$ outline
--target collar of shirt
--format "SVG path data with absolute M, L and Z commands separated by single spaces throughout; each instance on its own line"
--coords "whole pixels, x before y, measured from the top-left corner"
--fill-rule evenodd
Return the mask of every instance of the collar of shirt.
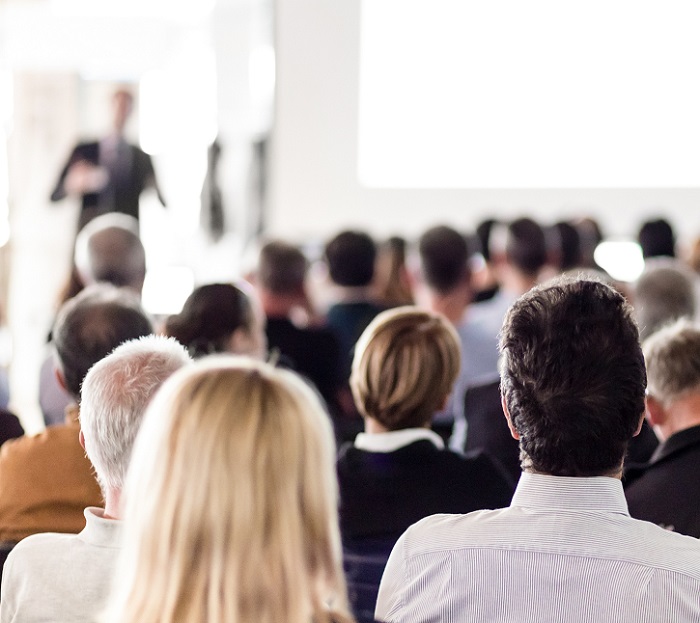
M 121 529 L 122 521 L 115 519 L 109 519 L 104 517 L 104 509 L 93 507 L 84 508 L 84 515 L 86 519 L 86 525 L 84 529 L 80 534 L 81 539 L 85 542 L 103 547 L 119 547 L 120 543 Z
M 613 512 L 630 515 L 620 479 L 609 477 L 566 477 L 529 473 L 522 473 L 511 503 L 511 507 L 550 508 L 561 510 L 580 510 Z
M 444 449 L 444 443 L 441 437 L 430 429 L 424 428 L 411 428 L 380 433 L 359 433 L 356 437 L 354 444 L 356 448 L 370 452 L 392 452 L 420 440 L 429 440 L 439 449 Z

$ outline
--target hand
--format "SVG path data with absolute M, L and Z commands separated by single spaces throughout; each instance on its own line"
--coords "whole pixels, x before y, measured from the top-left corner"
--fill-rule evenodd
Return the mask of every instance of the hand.
M 74 196 L 81 196 L 85 194 L 99 192 L 106 186 L 109 180 L 109 175 L 107 170 L 84 160 L 81 160 L 74 163 L 70 168 L 66 176 L 64 187 L 67 193 Z

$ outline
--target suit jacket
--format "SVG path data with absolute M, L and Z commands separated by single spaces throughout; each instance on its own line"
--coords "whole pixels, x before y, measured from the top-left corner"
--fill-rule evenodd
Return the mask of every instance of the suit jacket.
M 122 143 L 123 149 L 118 160 L 110 165 L 101 163 L 100 151 L 101 147 L 100 142 L 79 143 L 73 150 L 61 172 L 51 196 L 51 201 L 58 201 L 66 197 L 65 180 L 71 166 L 78 162 L 83 161 L 96 166 L 102 164 L 108 169 L 109 181 L 103 189 L 94 193 L 87 193 L 82 196 L 82 206 L 79 224 L 79 229 L 96 216 L 109 212 L 120 212 L 139 218 L 139 196 L 147 187 L 154 186 L 161 202 L 165 205 L 156 183 L 155 174 L 150 156 L 134 145 Z
M 629 467 L 625 477 L 625 494 L 632 517 L 653 522 L 683 534 L 700 538 L 700 457 L 700 426 L 695 426 L 672 435 L 658 447 L 646 465 Z

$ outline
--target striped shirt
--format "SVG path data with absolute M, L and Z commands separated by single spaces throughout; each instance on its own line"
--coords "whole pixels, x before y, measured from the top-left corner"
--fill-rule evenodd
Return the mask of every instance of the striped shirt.
M 511 623 L 547 622 L 590 623 L 700 622 L 700 540 L 669 532 L 651 523 L 630 518 L 620 481 L 611 477 L 571 478 L 523 473 L 510 507 L 501 510 L 475 512 L 465 515 L 433 515 L 412 526 L 395 545 L 382 578 L 376 610 L 377 619 L 391 623 L 456 623 L 464 621 Z

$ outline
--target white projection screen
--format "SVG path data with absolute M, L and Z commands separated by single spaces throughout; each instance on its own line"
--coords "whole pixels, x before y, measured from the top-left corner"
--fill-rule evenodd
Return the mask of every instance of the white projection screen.
M 358 170 L 362 185 L 381 188 L 678 188 L 700 186 L 700 5 L 694 0 L 592 0 L 569 2 L 552 0 L 365 0 L 361 6 Z
M 276 104 L 270 163 L 270 208 L 267 221 L 272 233 L 305 239 L 328 235 L 345 226 L 360 227 L 380 235 L 416 235 L 435 223 L 447 223 L 467 230 L 485 217 L 514 218 L 527 214 L 547 223 L 584 214 L 599 219 L 607 235 L 632 237 L 645 218 L 668 217 L 687 240 L 700 232 L 700 2 L 687 0 L 276 0 Z

